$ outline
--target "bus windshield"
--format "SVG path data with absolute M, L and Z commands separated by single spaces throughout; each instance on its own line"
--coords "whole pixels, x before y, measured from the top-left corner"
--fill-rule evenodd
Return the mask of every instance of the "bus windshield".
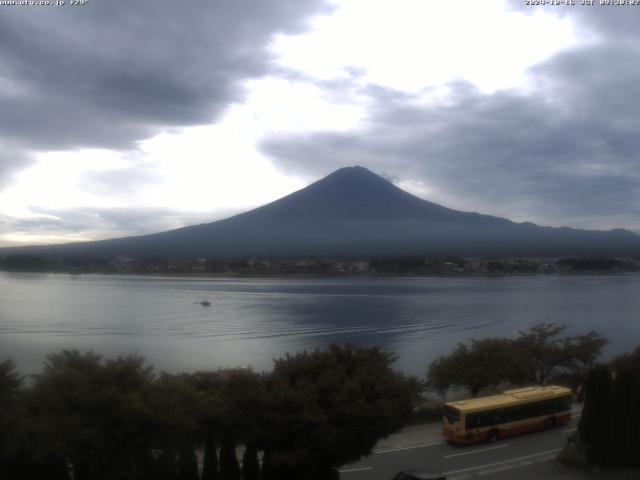
M 446 405 L 445 404 L 443 414 L 448 420 L 450 424 L 452 424 L 459 421 L 460 419 L 460 411 L 450 406 Z

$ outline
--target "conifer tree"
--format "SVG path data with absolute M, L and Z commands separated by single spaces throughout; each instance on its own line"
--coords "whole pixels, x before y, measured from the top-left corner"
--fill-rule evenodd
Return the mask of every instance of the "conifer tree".
M 0 473 L 18 470 L 26 457 L 24 433 L 25 412 L 21 405 L 24 396 L 22 391 L 23 379 L 16 371 L 14 363 L 10 360 L 0 362 Z
M 197 457 L 193 448 L 189 448 L 185 446 L 180 453 L 179 460 L 178 480 L 199 480 Z
M 592 432 L 592 436 L 589 442 L 588 456 L 593 463 L 598 463 L 605 464 L 609 463 L 608 453 L 610 441 L 610 430 L 609 426 L 611 411 L 612 380 L 610 369 L 605 365 L 595 368 L 596 376 L 595 393 L 593 397 L 595 415 L 593 417 L 594 427 Z
M 613 383 L 612 401 L 607 458 L 610 463 L 615 464 L 626 464 L 630 463 L 632 456 L 633 443 L 635 435 L 631 428 L 632 426 L 629 421 L 633 409 L 640 407 L 632 405 L 635 382 L 634 375 L 626 371 L 618 372 Z
M 631 446 L 630 450 L 631 460 L 632 458 L 631 464 L 640 468 L 640 371 L 636 371 L 634 375 L 634 389 L 631 402 L 632 409 L 628 417 L 629 427 L 632 434 L 630 441 Z
M 609 464 L 610 421 L 612 386 L 611 372 L 606 365 L 598 365 L 589 373 L 585 402 L 581 419 L 578 430 L 581 440 L 587 447 L 587 457 L 592 464 Z
M 230 432 L 226 432 L 223 436 L 220 454 L 220 480 L 241 480 L 241 473 L 236 454 L 236 441 Z
M 249 444 L 246 448 L 243 457 L 242 476 L 243 480 L 260 480 L 260 467 L 257 452 L 258 454 L 255 444 Z
M 219 480 L 219 475 L 218 458 L 216 450 L 215 435 L 211 432 L 207 432 L 205 436 L 205 444 L 203 462 L 202 480 Z

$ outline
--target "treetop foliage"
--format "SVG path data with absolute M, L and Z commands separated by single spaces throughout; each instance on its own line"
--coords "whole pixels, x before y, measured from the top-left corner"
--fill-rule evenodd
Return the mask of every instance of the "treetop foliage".
M 427 375 L 427 385 L 443 394 L 451 387 L 466 388 L 474 397 L 484 388 L 497 386 L 504 383 L 517 385 L 530 384 L 544 385 L 552 378 L 562 376 L 569 377 L 578 382 L 583 381 L 590 367 L 595 363 L 607 341 L 599 333 L 592 331 L 576 336 L 562 336 L 566 329 L 565 325 L 544 322 L 532 325 L 529 329 L 519 332 L 519 336 L 513 339 L 503 338 L 489 338 L 471 341 L 469 345 L 459 344 L 450 355 L 441 356 L 431 363 Z
M 15 364 L 10 360 L 6 360 L 0 363 L 0 408 L 5 407 L 17 397 L 23 384 L 24 378 L 19 375 L 15 368 Z
M 143 480 L 197 480 L 199 476 L 195 449 L 205 447 L 203 480 L 240 480 L 242 474 L 235 451 L 238 441 L 245 445 L 245 480 L 259 478 L 258 450 L 263 452 L 263 478 L 322 478 L 335 467 L 369 453 L 379 439 L 402 427 L 404 420 L 412 410 L 417 393 L 417 382 L 393 370 L 394 356 L 380 349 L 332 345 L 325 351 L 303 352 L 276 360 L 273 372 L 258 374 L 249 369 L 229 369 L 180 374 L 156 373 L 139 355 L 105 358 L 95 353 L 67 350 L 48 356 L 40 374 L 36 375 L 32 385 L 25 387 L 10 360 L 0 363 L 0 399 L 8 405 L 0 413 L 0 472 L 8 472 L 3 478 L 44 478 L 86 480 L 136 479 Z
M 333 345 L 324 351 L 304 352 L 293 356 L 289 355 L 275 362 L 273 373 L 267 378 L 266 388 L 271 402 L 268 411 L 277 413 L 270 419 L 273 428 L 283 433 L 271 441 L 268 448 L 280 458 L 304 455 L 309 463 L 337 466 L 356 459 L 371 452 L 379 438 L 386 436 L 402 427 L 405 420 L 411 412 L 418 393 L 417 383 L 391 369 L 395 356 L 378 348 L 366 348 L 350 346 L 341 347 Z
M 621 355 L 615 358 L 612 363 L 612 367 L 615 372 L 640 372 L 640 346 L 637 346 L 632 352 Z

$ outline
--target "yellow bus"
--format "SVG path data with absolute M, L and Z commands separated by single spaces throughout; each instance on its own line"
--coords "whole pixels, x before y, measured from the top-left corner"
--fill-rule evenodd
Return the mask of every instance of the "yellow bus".
M 571 419 L 572 390 L 558 386 L 540 386 L 508 390 L 501 394 L 445 403 L 443 414 L 443 436 L 450 442 L 464 444 L 486 441 L 492 442 L 499 439 L 565 424 Z

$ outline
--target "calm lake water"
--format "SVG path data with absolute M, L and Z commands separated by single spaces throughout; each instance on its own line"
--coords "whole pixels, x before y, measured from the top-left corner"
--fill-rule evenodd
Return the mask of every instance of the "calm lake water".
M 0 272 L 0 359 L 11 357 L 24 374 L 38 371 L 47 354 L 66 348 L 89 349 L 107 355 L 139 353 L 159 369 L 176 371 L 250 365 L 259 370 L 270 369 L 273 359 L 285 353 L 325 346 L 333 342 L 381 346 L 400 355 L 396 366 L 410 374 L 423 375 L 430 361 L 448 351 L 458 342 L 489 336 L 516 336 L 518 331 L 537 321 L 568 323 L 570 334 L 596 329 L 610 340 L 606 353 L 609 357 L 640 344 L 640 275 L 491 277 L 275 279 L 217 279 L 84 275 L 76 277 L 63 274 L 16 274 Z M 208 308 L 197 304 L 205 298 L 212 303 Z

